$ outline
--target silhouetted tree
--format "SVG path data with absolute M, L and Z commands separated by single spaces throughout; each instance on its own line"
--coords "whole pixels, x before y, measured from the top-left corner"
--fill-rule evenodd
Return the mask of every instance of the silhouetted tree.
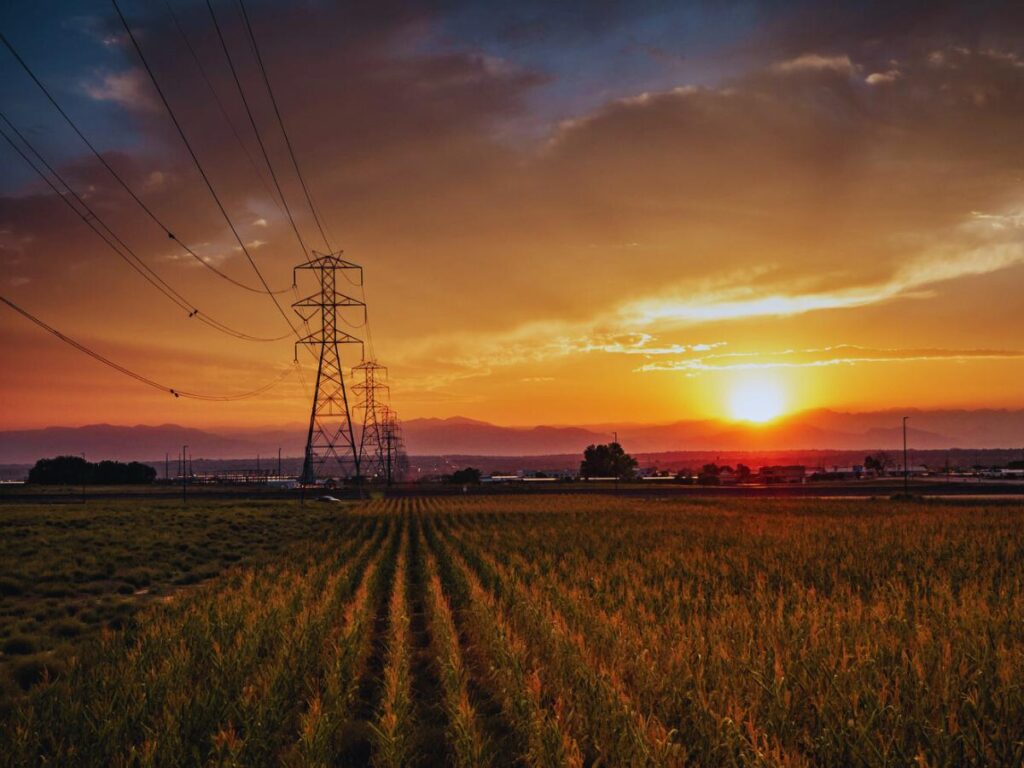
M 614 477 L 624 480 L 632 479 L 638 464 L 637 460 L 625 453 L 620 444 L 616 442 L 608 444 L 594 445 L 592 444 L 585 449 L 583 460 L 580 466 L 580 475 L 586 478 L 595 477 Z
M 34 484 L 74 485 L 83 484 L 148 484 L 156 479 L 156 469 L 138 462 L 125 463 L 113 461 L 102 461 L 97 464 L 88 462 L 80 456 L 59 456 L 54 458 L 40 459 L 29 473 L 28 482 Z
M 719 478 L 720 468 L 714 463 L 704 464 L 697 478 L 697 483 L 704 485 L 718 485 L 720 481 Z
M 457 470 L 451 474 L 443 476 L 447 482 L 458 484 L 479 484 L 481 479 L 481 471 L 476 468 L 468 467 L 461 470 Z
M 866 456 L 864 462 L 864 467 L 869 470 L 874 470 L 880 474 L 884 474 L 888 467 L 894 465 L 888 454 L 884 451 L 880 451 L 874 454 Z

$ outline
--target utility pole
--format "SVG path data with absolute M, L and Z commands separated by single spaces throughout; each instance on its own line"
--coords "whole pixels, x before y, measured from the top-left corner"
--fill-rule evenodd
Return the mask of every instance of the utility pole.
M 169 453 L 165 451 L 165 481 L 169 481 Z
M 907 422 L 909 418 L 908 416 L 902 416 L 903 442 L 904 495 L 909 495 L 909 469 L 908 462 L 907 439 Z
M 278 450 L 277 471 L 277 476 L 279 480 L 282 476 L 281 453 L 281 447 L 279 446 Z
M 338 322 L 344 320 L 342 312 L 360 309 L 365 324 L 366 310 L 363 302 L 337 291 L 337 271 L 359 270 L 361 283 L 361 267 L 340 258 L 339 254 L 321 254 L 313 252 L 314 258 L 294 269 L 315 272 L 319 285 L 317 292 L 292 304 L 293 308 L 305 324 L 314 321 L 313 329 L 296 343 L 314 348 L 318 362 L 301 479 L 301 484 L 311 484 L 330 477 L 333 470 L 343 481 L 351 467 L 357 480 L 360 473 L 360 458 L 352 423 L 339 346 L 345 344 L 362 344 L 361 340 L 339 329 Z
M 83 452 L 81 455 L 83 459 L 84 464 L 82 470 L 82 503 L 85 504 L 86 500 L 86 481 L 88 466 L 87 468 L 86 454 Z
M 182 496 L 183 506 L 187 504 L 187 474 L 185 470 L 186 464 L 186 453 L 188 446 L 186 445 L 182 445 L 182 465 L 183 469 L 182 476 Z
M 615 467 L 615 490 L 617 494 L 619 490 L 619 473 Z M 617 431 L 613 431 L 613 445 L 619 445 L 618 440 Z
M 391 488 L 393 475 L 392 468 L 392 455 L 393 433 L 389 427 L 386 433 L 386 438 L 387 446 L 386 450 L 387 454 L 386 465 L 386 483 L 387 487 Z

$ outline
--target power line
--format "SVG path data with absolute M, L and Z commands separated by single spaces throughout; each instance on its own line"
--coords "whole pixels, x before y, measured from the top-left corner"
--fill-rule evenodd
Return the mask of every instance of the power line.
M 252 128 L 276 189 L 284 206 L 285 211 L 301 248 L 304 260 L 308 262 L 310 258 L 305 244 L 300 233 L 293 215 L 275 172 L 243 88 L 220 25 L 211 2 L 207 0 L 206 4 L 223 51 L 240 97 Z
M 312 194 L 301 171 L 293 146 L 286 128 L 266 70 L 248 13 L 245 6 L 244 0 L 237 0 L 252 45 L 256 60 L 292 161 L 293 166 L 319 230 L 329 251 L 333 251 L 326 229 L 326 225 L 323 221 L 314 202 Z M 375 359 L 372 337 L 368 317 L 364 321 L 365 331 L 371 360 Z M 360 281 L 358 285 L 364 305 L 366 301 L 364 281 L 360 273 Z M 345 280 L 349 279 L 345 273 Z
M 213 395 L 191 392 L 167 386 L 115 362 L 64 334 L 0 294 L 0 301 L 30 321 L 67 344 L 107 366 L 141 383 L 180 398 L 222 402 L 248 399 L 264 393 L 279 383 L 291 372 L 291 368 L 287 369 L 272 381 L 254 390 L 234 395 Z
M 130 248 L 46 160 L 8 118 L 1 110 L 0 118 L 15 134 L 67 191 L 63 193 L 3 129 L 0 133 L 8 143 L 63 202 L 85 222 L 113 251 L 167 298 L 181 309 L 187 312 L 189 317 L 194 317 L 213 328 L 240 340 L 257 341 L 277 341 L 287 337 L 257 337 L 234 329 L 204 313 L 168 283 Z M 72 197 L 82 209 L 77 207 L 67 196 Z
M 165 234 L 168 238 L 176 243 L 199 263 L 217 275 L 235 286 L 254 293 L 265 293 L 264 289 L 253 287 L 235 279 L 218 269 L 200 256 L 188 245 L 177 237 L 172 231 L 141 198 L 103 156 L 88 138 L 84 134 L 7 38 L 0 32 L 0 38 L 9 51 L 58 112 L 98 160 L 143 211 Z M 281 289 L 277 293 L 284 292 L 288 289 Z
M 181 139 L 221 213 L 235 237 L 247 259 L 279 312 L 295 336 L 299 338 L 299 334 L 269 286 L 258 266 L 242 240 L 214 188 L 166 97 L 137 40 L 119 6 L 117 0 L 110 0 L 133 46 Z
M 202 77 L 215 101 L 222 115 L 229 126 L 237 142 L 245 154 L 256 175 L 260 180 L 267 194 L 282 215 L 284 211 L 267 182 L 266 178 L 239 132 L 229 114 L 195 48 L 192 44 L 174 9 L 170 0 L 166 0 L 166 6 L 174 24 L 185 44 Z
M 334 250 L 326 233 L 324 225 L 313 201 L 312 196 L 300 169 L 293 146 L 287 131 L 264 64 L 244 3 L 239 0 L 239 4 L 248 34 L 253 47 L 258 65 L 289 153 L 293 165 L 308 203 L 321 235 L 329 252 Z

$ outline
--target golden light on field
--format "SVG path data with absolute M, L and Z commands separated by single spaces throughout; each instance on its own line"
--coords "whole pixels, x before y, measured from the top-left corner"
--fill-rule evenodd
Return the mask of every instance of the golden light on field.
M 785 411 L 785 399 L 781 386 L 775 381 L 765 378 L 753 378 L 740 381 L 733 385 L 729 392 L 729 409 L 731 417 L 736 420 L 764 423 L 780 416 Z

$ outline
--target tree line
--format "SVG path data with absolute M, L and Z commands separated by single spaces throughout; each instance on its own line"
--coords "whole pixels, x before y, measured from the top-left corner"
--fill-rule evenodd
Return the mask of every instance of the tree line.
M 57 456 L 59 457 L 39 459 L 29 472 L 28 483 L 33 484 L 62 485 L 107 485 L 148 484 L 154 481 L 157 473 L 153 467 L 135 461 L 128 463 L 106 460 L 95 463 L 89 462 L 78 456 Z

